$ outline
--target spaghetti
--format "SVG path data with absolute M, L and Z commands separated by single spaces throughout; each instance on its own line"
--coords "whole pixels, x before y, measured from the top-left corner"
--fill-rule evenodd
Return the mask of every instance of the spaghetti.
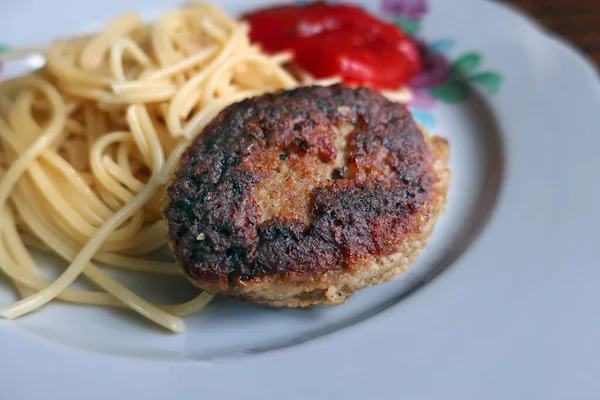
M 0 309 L 0 317 L 13 319 L 37 309 L 54 299 L 90 305 L 129 308 L 175 333 L 185 329 L 181 317 L 200 310 L 213 298 L 206 292 L 184 304 L 174 305 L 151 304 L 109 276 L 98 264 L 142 273 L 178 274 L 175 263 L 148 260 L 144 257 L 165 245 L 166 226 L 161 217 L 162 195 L 165 183 L 190 140 L 220 111 L 231 103 L 266 92 L 312 84 L 328 84 L 334 80 L 317 82 L 306 74 L 292 74 L 286 65 L 291 59 L 291 54 L 266 55 L 250 42 L 247 25 L 231 18 L 214 5 L 199 2 L 166 12 L 152 25 L 145 24 L 136 13 L 129 12 L 118 17 L 97 34 L 56 41 L 45 51 L 46 66 L 35 74 L 0 83 L 0 269 L 15 282 L 22 299 Z M 56 253 L 70 264 L 56 280 L 48 280 L 34 261 L 29 250 L 32 246 Z M 72 283 L 83 274 L 102 290 L 94 291 L 71 288 Z M 402 91 L 390 94 L 401 100 L 407 93 Z

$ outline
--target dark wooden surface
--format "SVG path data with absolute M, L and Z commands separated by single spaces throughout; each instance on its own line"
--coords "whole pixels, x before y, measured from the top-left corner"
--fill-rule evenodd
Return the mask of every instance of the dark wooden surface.
M 525 12 L 538 21 L 548 29 L 562 36 L 567 39 L 590 57 L 595 62 L 597 66 L 600 66 L 600 0 L 506 0 L 506 2 L 511 4 Z

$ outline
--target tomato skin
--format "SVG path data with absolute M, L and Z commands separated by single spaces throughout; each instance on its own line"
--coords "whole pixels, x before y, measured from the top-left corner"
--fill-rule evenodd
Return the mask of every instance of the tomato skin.
M 339 4 L 313 3 L 308 5 L 286 5 L 258 10 L 245 15 L 243 19 L 249 22 L 251 40 L 261 45 L 266 52 L 291 51 L 295 54 L 295 62 L 318 78 L 325 78 L 339 74 L 346 83 L 371 86 L 380 89 L 394 89 L 407 84 L 411 77 L 417 74 L 422 68 L 422 60 L 416 43 L 396 26 L 377 19 L 356 6 Z

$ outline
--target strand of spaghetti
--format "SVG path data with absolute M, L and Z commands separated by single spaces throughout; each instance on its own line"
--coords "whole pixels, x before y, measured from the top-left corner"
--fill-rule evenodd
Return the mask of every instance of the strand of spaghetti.
M 136 107 L 128 107 L 126 114 L 126 118 L 131 131 L 131 134 L 139 151 L 140 151 L 146 164 L 146 165 L 150 165 L 150 151 L 149 146 L 144 134 L 140 125 L 139 120 L 136 116 Z
M 70 229 L 78 237 L 80 241 L 87 241 L 91 235 L 95 232 L 96 227 L 90 223 L 82 216 L 73 211 L 69 206 L 69 202 L 63 195 L 60 189 L 55 186 L 56 180 L 50 178 L 46 171 L 36 162 L 33 162 L 28 172 L 39 189 L 39 193 L 48 200 L 46 204 L 52 207 L 51 211 L 53 216 L 60 220 L 63 225 L 70 227 Z M 121 242 L 123 237 L 130 237 L 132 233 L 138 231 L 143 222 L 143 215 L 136 213 L 129 222 L 115 231 L 107 239 L 107 243 L 116 242 Z M 72 200 L 75 196 L 75 192 L 70 194 Z
M 64 154 L 64 159 L 69 161 L 68 163 L 71 170 L 77 175 L 79 171 L 83 171 L 87 168 L 88 164 L 86 155 L 87 151 L 87 141 L 83 138 L 77 138 L 72 135 L 68 134 L 68 138 L 63 142 L 57 152 L 51 152 L 58 156 L 58 152 Z M 74 181 L 71 173 L 67 173 L 66 179 L 74 183 Z M 59 171 L 64 174 L 67 171 L 61 170 Z M 44 153 L 41 158 L 45 158 Z
M 236 64 L 244 62 L 255 63 L 261 66 L 263 70 L 266 70 L 272 73 L 276 79 L 278 79 L 282 87 L 287 89 L 296 86 L 296 82 L 290 74 L 279 68 L 272 68 L 273 64 L 269 58 L 261 55 L 249 54 L 241 54 L 230 58 L 220 66 L 219 70 L 214 73 L 206 82 L 204 95 L 202 101 L 204 105 L 210 104 L 215 98 L 215 91 L 223 74 L 231 69 Z
M 280 65 L 285 64 L 292 61 L 293 59 L 293 53 L 289 52 L 282 52 L 269 56 L 270 61 L 275 64 Z
M 235 82 L 233 82 L 233 78 L 235 74 L 235 69 L 234 68 L 224 71 L 220 78 L 218 83 L 214 89 L 214 97 L 228 96 L 236 92 L 237 86 Z M 208 91 L 205 89 L 206 93 Z
M 101 185 L 125 203 L 131 201 L 135 196 L 125 188 L 117 181 L 111 177 L 103 167 L 102 162 L 103 152 L 112 144 L 127 140 L 131 140 L 131 132 L 112 132 L 97 140 L 92 147 L 90 157 L 90 163 L 91 169 L 97 180 Z
M 73 119 L 68 119 L 65 125 L 65 129 L 69 131 L 69 132 L 73 134 L 81 137 L 85 137 L 85 129 L 82 124 L 78 121 Z
M 211 15 L 214 19 L 225 25 L 230 31 L 234 30 L 236 26 L 239 22 L 234 20 L 219 7 L 214 4 L 205 2 L 198 3 L 192 3 L 188 4 L 183 8 L 196 9 L 199 13 Z
M 182 15 L 180 10 L 173 10 L 165 13 L 157 19 L 151 36 L 153 50 L 156 58 L 161 66 L 166 66 L 181 59 L 181 54 L 178 53 L 171 40 L 172 33 L 177 25 L 181 23 L 181 18 L 177 18 Z
M 130 170 L 123 168 L 110 157 L 106 155 L 102 157 L 102 164 L 105 170 L 111 175 L 113 179 L 118 180 L 132 192 L 135 193 L 139 192 L 144 186 L 144 183 L 137 179 L 135 177 Z
M 13 282 L 19 293 L 20 299 L 28 296 L 35 291 L 32 288 L 25 284 L 24 284 L 22 280 L 18 279 L 13 279 Z M 2 250 L 8 255 L 8 248 L 2 249 L 3 235 L 0 229 L 0 250 Z M 0 262 L 5 261 L 6 263 L 10 263 L 13 261 L 9 258 L 0 257 Z M 13 277 L 8 273 L 7 274 L 6 268 L 2 268 L 0 263 L 0 269 L 2 269 L 9 278 Z
M 42 278 L 40 274 L 23 245 L 15 228 L 12 216 L 7 210 L 4 217 L 0 221 L 0 235 L 2 233 L 8 247 L 3 247 L 3 242 L 0 237 L 0 264 L 5 272 L 19 284 L 35 290 L 43 290 L 50 282 Z M 113 296 L 107 293 L 73 289 L 68 288 L 56 297 L 62 300 L 83 304 L 114 307 L 126 307 L 127 305 L 117 299 Z M 179 311 L 180 307 L 187 310 L 191 307 L 203 306 L 201 304 L 195 305 L 194 301 L 180 305 L 158 305 L 159 308 L 172 313 Z M 17 194 L 16 199 L 22 206 L 23 210 L 23 214 L 28 216 L 33 214 L 27 207 L 26 202 Z M 20 263 L 18 264 L 9 257 L 10 252 Z
M 46 53 L 46 65 L 49 71 L 58 78 L 65 83 L 87 85 L 98 87 L 108 86 L 111 80 L 111 77 L 107 75 L 100 75 L 85 71 L 80 70 L 69 63 L 67 61 L 60 53 L 59 44 L 55 43 Z
M 24 142 L 25 147 L 34 141 L 41 131 L 41 127 L 34 121 L 31 115 L 31 109 L 33 104 L 34 96 L 32 90 L 26 89 L 19 94 L 12 108 L 8 114 L 8 123 L 17 131 L 24 133 L 18 137 L 19 141 Z
M 141 229 L 136 233 L 128 238 L 128 243 L 124 244 L 115 243 L 111 245 L 102 246 L 103 250 L 112 251 L 118 251 L 130 255 L 145 255 L 164 247 L 164 239 L 167 232 L 166 224 L 162 220 L 158 220 L 152 224 Z
M 111 88 L 116 95 L 134 95 L 141 90 L 146 91 L 162 91 L 166 92 L 171 91 L 176 91 L 176 86 L 169 82 L 160 80 L 156 80 L 154 81 L 140 81 L 120 82 L 116 82 L 111 84 Z
M 9 153 L 8 150 L 12 150 L 16 155 L 20 154 L 15 150 L 20 148 L 20 144 L 19 139 L 16 135 L 4 120 L 0 118 L 0 138 L 8 144 L 7 149 L 6 156 L 10 159 L 11 163 L 13 161 L 13 157 L 9 157 Z
M 133 157 L 132 151 L 133 149 L 133 143 L 129 142 L 122 142 L 119 146 L 117 152 L 116 160 L 118 165 L 122 166 L 127 165 L 130 171 L 130 173 L 134 174 L 132 167 L 130 158 Z
M 50 199 L 50 204 L 54 204 L 56 210 L 60 215 L 64 215 L 66 220 L 71 222 L 71 224 L 77 227 L 82 226 L 86 226 L 86 222 L 84 218 L 70 209 L 68 201 L 64 199 L 56 188 L 50 184 L 51 181 L 48 177 L 44 169 L 35 161 L 30 164 L 29 173 L 37 184 L 41 187 L 42 193 Z M 12 141 L 9 145 L 13 146 L 14 150 L 18 152 L 24 148 L 25 144 Z M 39 129 L 36 124 L 35 128 L 31 122 L 28 126 L 31 129 Z M 0 135 L 6 128 L 3 124 L 0 128 Z M 50 152 L 46 150 L 41 152 L 44 154 L 50 154 Z M 22 114 L 21 116 L 21 121 L 26 120 Z M 90 224 L 89 229 L 92 230 L 94 229 Z M 79 208 L 81 203 L 77 202 Z M 9 134 L 2 134 L 3 137 Z M 83 208 L 84 211 L 89 209 Z
M 90 279 L 110 293 L 124 304 L 145 317 L 175 332 L 181 332 L 184 328 L 183 321 L 158 307 L 153 305 L 134 294 L 126 288 L 110 278 L 94 265 L 89 263 L 83 271 Z M 67 246 L 61 241 L 60 236 L 57 232 L 52 232 L 52 226 L 47 224 L 40 224 L 40 218 L 27 218 L 27 222 L 38 234 L 47 245 L 62 257 L 68 260 L 79 257 L 74 249 Z M 33 211 L 26 208 L 27 200 L 21 197 L 15 206 L 20 209 L 21 214 L 27 216 L 33 215 Z M 35 294 L 42 293 L 55 284 L 59 280 L 56 280 Z M 16 302 L 13 306 L 20 303 Z M 69 271 L 70 266 L 65 273 Z M 60 293 L 65 292 L 62 289 Z
M 94 257 L 94 259 L 111 267 L 126 269 L 139 272 L 148 273 L 168 275 L 181 275 L 181 273 L 174 262 L 166 262 L 135 258 L 133 258 L 110 252 L 99 251 Z
M 102 245 L 102 249 L 106 251 L 114 251 L 135 250 L 135 246 L 140 246 L 140 242 L 145 246 L 154 246 L 153 249 L 157 248 L 156 239 L 152 242 L 149 241 L 153 236 L 158 237 L 164 233 L 162 229 L 156 230 L 154 226 L 141 228 L 143 217 L 139 211 L 131 218 L 130 223 L 111 234 Z M 39 203 L 36 208 L 47 214 L 53 225 L 59 230 L 68 234 L 70 238 L 66 238 L 62 241 L 68 241 L 70 247 L 77 248 L 83 243 L 89 241 L 89 236 L 80 234 L 71 228 L 51 209 L 47 202 L 44 201 Z M 29 182 L 21 180 L 17 186 L 27 190 L 26 198 L 45 199 L 40 193 L 28 188 Z M 118 236 L 114 239 L 112 235 Z
M 8 251 L 10 244 L 5 247 L 0 239 L 0 263 L 3 267 L 3 271 L 20 286 L 37 291 L 42 290 L 47 287 L 50 282 L 32 275 L 28 275 L 19 264 L 16 263 L 8 257 Z M 126 307 L 126 305 L 107 293 L 87 291 L 67 288 L 56 297 L 58 299 L 70 302 L 83 304 L 113 307 Z M 3 235 L 5 240 L 9 235 Z
M 55 169 L 52 161 L 42 155 L 54 153 L 58 158 L 62 158 L 52 151 L 47 150 L 41 154 L 40 161 L 33 161 L 27 172 L 28 177 L 36 186 L 42 197 L 48 199 L 47 204 L 51 206 L 49 211 L 62 220 L 63 224 L 74 227 L 78 237 L 84 240 L 100 225 L 107 219 L 110 215 L 105 218 L 100 217 L 95 209 L 87 202 L 85 198 L 78 189 L 73 190 L 73 186 L 71 181 L 64 177 L 59 170 Z M 125 234 L 122 232 L 114 232 L 118 237 Z
M 102 98 L 97 100 L 113 104 L 121 104 L 123 105 L 134 104 L 153 103 L 170 100 L 177 90 L 174 86 L 170 87 L 164 87 L 159 89 L 143 88 L 133 92 L 129 92 L 118 94 L 104 94 Z
M 135 259 L 107 252 L 99 251 L 94 258 L 111 266 L 127 269 L 135 271 L 162 274 L 172 274 L 179 275 L 180 273 L 174 263 L 170 262 L 165 262 Z M 27 265 L 36 266 L 23 245 L 15 228 L 6 239 L 10 249 L 15 252 L 21 260 L 26 260 Z M 50 250 L 42 242 L 34 244 L 38 247 L 44 246 L 43 250 Z M 22 198 L 18 198 L 14 201 L 21 203 L 25 203 Z M 0 178 L 4 172 L 0 169 Z M 36 198 L 30 195 L 25 198 Z M 7 226 L 14 228 L 11 224 Z M 40 209 L 38 206 L 34 209 Z M 12 220 L 12 217 L 6 219 Z
M 0 234 L 4 234 L 4 239 L 7 247 L 3 247 L 3 241 L 0 239 L 0 264 L 8 275 L 20 284 L 36 290 L 40 290 L 47 286 L 49 282 L 41 277 L 41 275 L 19 237 L 14 224 L 11 214 L 5 211 L 5 218 L 0 219 Z M 124 303 L 118 300 L 112 295 L 102 292 L 95 292 L 84 290 L 70 289 L 68 288 L 56 297 L 66 301 L 83 304 L 114 307 L 127 307 Z M 160 308 L 164 310 L 180 316 L 187 315 L 179 310 L 187 310 L 189 314 L 192 309 L 199 310 L 204 305 L 195 299 L 189 302 L 178 305 L 156 305 Z M 31 214 L 24 205 L 24 214 L 27 215 Z M 11 260 L 9 256 L 12 252 L 15 261 Z M 22 200 L 19 204 L 26 204 Z M 21 200 L 17 194 L 17 200 Z
M 69 204 L 69 198 L 74 198 L 75 193 L 66 193 L 60 190 L 55 179 L 50 179 L 47 172 L 37 163 L 30 168 L 29 175 L 33 177 L 33 181 L 39 189 L 39 193 L 48 200 L 48 204 L 52 206 L 54 214 L 72 229 L 75 234 L 83 240 L 87 240 L 95 231 L 98 228 L 92 224 L 89 219 L 73 210 Z M 111 235 L 110 241 L 117 240 L 128 236 L 140 228 L 143 222 L 143 215 L 138 214 L 134 214 L 129 223 L 124 225 Z
M 236 94 L 221 98 L 204 107 L 197 113 L 193 117 L 187 125 L 183 128 L 182 133 L 184 137 L 191 139 L 207 125 L 216 115 L 223 108 L 233 103 L 259 94 L 260 93 L 256 91 L 237 92 Z
M 94 282 L 111 293 L 135 311 L 163 326 L 175 332 L 181 332 L 184 328 L 183 321 L 140 298 L 104 274 L 91 263 L 83 266 L 80 271 L 74 271 L 78 261 L 83 259 L 82 255 L 94 240 L 93 237 L 84 248 L 75 258 L 72 263 L 60 277 L 45 288 L 31 296 L 15 303 L 11 306 L 0 310 L 0 316 L 7 318 L 13 318 L 40 306 L 46 303 L 38 304 L 44 301 L 46 302 L 60 293 L 82 272 L 89 276 Z M 55 251 L 66 259 L 70 258 L 60 242 L 54 244 L 55 236 L 49 235 L 44 241 Z M 43 234 L 43 230 L 38 226 L 35 230 Z M 157 173 L 156 178 L 162 178 L 164 174 Z M 110 222 L 99 229 L 99 234 Z M 60 282 L 65 276 L 68 283 Z M 75 276 L 71 278 L 74 272 L 78 272 Z M 63 287 L 52 288 L 59 285 Z M 174 161 L 167 164 L 172 165 Z M 129 207 L 125 206 L 123 210 Z
M 71 83 L 59 82 L 57 86 L 63 91 L 68 94 L 79 98 L 96 101 L 102 101 L 106 98 L 110 98 L 112 95 L 110 92 L 97 88 L 85 86 L 75 83 Z
M 60 172 L 72 185 L 77 191 L 83 195 L 85 199 L 84 202 L 90 206 L 90 210 L 96 215 L 95 222 L 101 222 L 109 218 L 113 213 L 94 193 L 84 179 L 81 173 L 77 172 L 66 160 L 54 152 L 44 151 L 40 157 L 48 162 L 48 165 Z
M 88 263 L 101 246 L 107 236 L 128 219 L 132 217 L 141 206 L 153 193 L 159 186 L 158 178 L 164 163 L 164 156 L 160 147 L 157 142 L 151 141 L 153 156 L 153 170 L 151 179 L 145 188 L 130 202 L 121 209 L 103 225 L 98 229 L 61 276 L 44 289 L 7 307 L 0 309 L 0 316 L 11 319 L 18 317 L 44 305 L 70 285 L 81 274 Z M 170 320 L 166 327 L 175 331 L 183 330 L 183 321 Z M 164 326 L 164 322 L 147 313 L 137 304 L 133 304 L 134 309 Z M 101 278 L 100 287 L 106 281 Z M 10 169 L 6 175 L 3 183 L 11 171 Z
M 27 172 L 34 177 L 34 182 L 41 183 L 40 189 L 46 196 L 50 193 L 54 193 L 56 197 L 49 196 L 51 200 L 46 204 L 52 205 L 54 200 L 62 198 L 53 187 L 49 187 L 46 183 L 53 181 L 48 178 L 44 169 L 34 160 Z M 122 239 L 128 237 L 141 226 L 142 220 L 142 216 L 135 216 L 131 221 L 131 223 L 112 233 L 110 237 L 107 239 L 107 243 L 114 241 L 122 243 Z M 55 210 L 58 210 L 58 213 L 51 213 L 55 216 L 63 216 L 61 211 L 65 211 L 64 207 L 68 207 L 68 203 L 65 202 L 55 206 Z M 80 229 L 79 232 L 83 235 L 92 234 L 95 228 L 90 225 L 88 231 Z M 74 222 L 74 225 L 80 228 L 83 220 L 78 220 L 78 222 Z M 105 220 L 98 217 L 97 221 L 100 225 Z M 51 155 L 52 153 L 45 151 L 41 155 Z M 72 199 L 75 193 L 71 193 L 71 197 Z M 85 236 L 80 236 L 83 240 Z M 86 202 L 78 202 L 82 204 Z
M 108 206 L 115 212 L 119 210 L 124 204 L 103 187 L 98 184 L 95 188 L 99 196 L 103 201 Z
M 50 283 L 42 278 L 29 254 L 23 245 L 16 230 L 12 216 L 7 210 L 4 217 L 0 221 L 0 233 L 5 233 L 4 235 L 8 248 L 3 249 L 1 239 L 0 242 L 0 264 L 8 275 L 20 284 L 25 285 L 36 290 L 40 290 L 46 287 Z M 124 303 L 116 299 L 112 295 L 101 292 L 94 292 L 67 288 L 57 297 L 62 300 L 84 304 L 117 307 L 126 307 Z M 23 215 L 29 216 L 34 214 L 32 211 L 27 209 L 27 201 L 22 198 L 19 193 L 15 193 L 15 199 L 21 206 Z M 178 312 L 180 305 L 158 305 L 158 307 L 170 312 Z M 20 266 L 24 266 L 25 269 L 19 267 L 8 257 L 9 253 L 13 253 L 20 262 Z M 181 304 L 181 308 L 188 309 L 193 306 L 192 302 Z M 34 229 L 39 232 L 45 229 L 41 226 L 37 225 Z
M 46 95 L 54 110 L 53 116 L 45 130 L 36 141 L 16 159 L 6 172 L 0 184 L 0 209 L 3 209 L 11 191 L 18 180 L 27 169 L 34 159 L 35 160 L 44 149 L 48 147 L 61 135 L 66 119 L 66 114 L 64 108 L 64 104 L 57 90 L 47 82 L 37 78 L 29 77 L 31 78 L 23 78 L 7 83 L 7 86 L 16 82 L 20 82 L 24 84 L 35 86 Z
M 216 53 L 218 48 L 215 45 L 202 50 L 193 55 L 166 67 L 151 72 L 146 75 L 141 75 L 140 80 L 157 80 L 167 78 L 186 71 L 194 67 L 199 65 L 211 57 Z
M 193 76 L 183 85 L 179 89 L 172 99 L 169 109 L 169 113 L 167 117 L 167 123 L 172 135 L 179 136 L 182 131 L 182 127 L 180 118 L 185 118 L 190 112 L 200 95 L 197 90 L 198 86 L 207 77 L 221 64 L 228 58 L 238 43 L 243 40 L 247 32 L 247 28 L 240 27 L 234 30 L 228 43 L 222 49 L 218 56 L 205 67 L 203 71 Z M 196 94 L 192 93 L 196 90 Z
M 24 267 L 28 272 L 34 276 L 34 279 L 41 278 L 41 273 L 34 265 L 30 255 L 25 249 L 22 242 L 16 231 L 16 226 L 8 203 L 2 211 L 6 214 L 5 218 L 0 219 L 0 246 L 5 240 L 8 244 L 5 249 L 0 248 L 0 267 L 10 278 L 11 276 L 6 270 L 5 263 L 11 262 L 10 256 L 23 259 L 25 263 Z M 13 279 L 13 280 L 21 298 L 25 297 L 31 294 L 31 289 L 21 281 Z M 4 169 L 0 168 L 0 178 L 2 178 L 5 172 Z M 6 235 L 3 231 L 5 227 L 12 230 Z M 1 257 L 4 253 L 5 257 Z
M 112 267 L 127 269 L 139 272 L 145 272 L 159 274 L 179 274 L 176 265 L 172 262 L 156 261 L 137 258 L 133 256 L 143 256 L 163 247 L 167 229 L 164 223 L 157 221 L 150 226 L 143 229 L 140 233 L 127 237 L 113 245 L 103 244 L 102 249 L 94 256 L 94 260 L 100 261 Z M 73 248 L 78 248 L 80 244 L 64 236 L 63 241 Z M 33 238 L 30 238 L 27 244 L 44 250 L 48 250 L 42 243 L 32 242 Z M 52 224 L 61 229 L 66 235 L 70 235 L 69 231 L 62 229 L 59 224 L 53 221 Z M 37 206 L 48 215 L 43 204 Z M 123 254 L 114 253 L 116 250 Z M 37 196 L 30 191 L 32 196 Z
M 128 124 L 131 128 L 132 132 L 139 130 L 139 133 L 144 132 L 152 132 L 158 138 L 158 132 L 155 125 L 153 124 L 146 107 L 139 105 L 133 105 L 135 106 L 130 106 L 126 114 Z M 142 138 L 146 136 L 142 134 Z M 160 143 L 160 139 L 156 139 L 159 140 Z
M 27 260 L 25 255 L 28 254 L 26 250 L 18 239 L 19 235 L 12 225 L 15 223 L 10 218 L 9 213 L 5 211 L 2 218 L 0 232 L 5 240 L 0 240 L 0 264 L 4 272 L 11 277 L 14 281 L 31 289 L 38 291 L 43 289 L 48 286 L 50 282 L 42 278 L 37 269 L 31 270 L 31 266 L 34 266 L 33 262 Z M 116 307 L 124 307 L 125 305 L 110 295 L 102 292 L 93 292 L 67 288 L 56 298 L 67 301 L 93 305 L 98 305 Z M 20 261 L 17 262 L 10 258 L 10 253 Z M 15 256 L 16 251 L 20 251 L 20 255 Z M 30 268 L 26 268 L 29 264 Z
M 225 30 L 220 28 L 214 23 L 207 19 L 201 20 L 200 26 L 204 31 L 210 35 L 220 43 L 225 43 L 227 40 L 228 34 Z
M 16 224 L 13 215 L 7 203 L 4 210 L 4 216 L 0 222 L 0 229 L 4 234 L 4 239 L 6 243 L 6 251 L 4 252 L 7 256 L 11 255 L 16 260 L 20 260 L 26 272 L 31 274 L 36 278 L 41 278 L 43 277 L 39 269 L 37 269 L 31 256 L 25 247 L 17 232 Z
M 180 317 L 183 317 L 200 311 L 213 299 L 214 295 L 206 292 L 202 292 L 199 296 L 185 303 L 177 305 L 165 305 L 161 306 L 162 309 Z
M 50 283 L 44 279 L 25 247 L 17 232 L 15 222 L 7 207 L 5 207 L 3 216 L 0 220 L 0 233 L 2 233 L 7 246 L 5 249 L 0 248 L 0 265 L 4 271 L 6 273 L 17 282 L 18 286 L 23 285 L 33 289 L 40 290 L 46 287 Z M 70 289 L 68 289 L 58 297 L 64 300 L 93 304 L 110 306 L 123 305 L 111 296 L 98 292 L 93 292 Z M 13 196 L 16 204 L 26 207 L 28 201 L 21 197 L 19 192 L 14 191 Z M 29 210 L 25 210 L 21 215 L 29 216 L 35 214 Z M 10 258 L 11 253 L 15 260 L 18 260 L 19 266 Z M 0 170 L 0 177 L 4 176 L 4 171 Z M 4 244 L 0 239 L 0 245 Z
M 135 61 L 145 68 L 151 65 L 151 60 L 142 48 L 135 42 L 128 38 L 124 38 L 115 42 L 110 49 L 110 65 L 112 74 L 115 79 L 120 82 L 125 82 L 127 79 L 123 65 L 123 57 L 126 50 L 135 60 Z
M 33 234 L 29 232 L 27 228 L 23 224 L 19 224 L 19 235 L 24 244 L 28 247 L 45 252 L 50 252 L 51 250 L 44 244 Z
M 134 12 L 126 12 L 118 17 L 106 26 L 102 32 L 92 38 L 85 46 L 81 54 L 80 61 L 81 67 L 86 70 L 93 70 L 98 68 L 110 46 L 120 38 L 126 35 L 133 30 L 143 25 L 143 23 L 138 14 Z
M 168 159 L 165 163 L 164 168 L 160 172 L 158 176 L 158 180 L 159 184 L 163 185 L 167 183 L 168 178 L 173 174 L 175 167 L 178 163 L 179 159 L 189 144 L 189 142 L 185 140 L 180 140 L 171 153 Z

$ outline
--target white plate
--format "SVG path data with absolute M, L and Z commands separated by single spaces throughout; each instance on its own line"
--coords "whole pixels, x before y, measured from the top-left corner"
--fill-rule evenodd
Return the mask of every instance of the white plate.
M 463 99 L 464 81 L 433 91 L 446 100 L 465 100 L 453 105 L 437 101 L 431 109 L 414 108 L 417 119 L 451 141 L 453 180 L 447 208 L 427 248 L 405 275 L 395 281 L 361 291 L 341 307 L 316 307 L 310 310 L 277 310 L 225 300 L 214 301 L 203 313 L 187 318 L 188 331 L 180 335 L 168 334 L 125 312 L 54 303 L 17 321 L 0 321 L 0 398 L 9 400 L 49 397 L 67 399 L 142 398 L 146 399 L 187 398 L 369 399 L 386 398 L 427 399 L 519 399 L 600 398 L 600 312 L 599 267 L 597 257 L 600 191 L 596 175 L 600 170 L 600 87 L 596 71 L 572 49 L 546 34 L 522 16 L 495 3 L 472 0 L 430 0 L 427 14 L 413 13 L 421 28 L 419 35 L 454 62 L 461 59 L 470 77 L 471 96 Z M 164 0 L 108 0 L 89 2 L 21 0 L 1 5 L 0 39 L 14 46 L 44 44 L 52 37 L 93 29 L 124 9 L 140 9 L 149 17 L 168 7 Z M 184 280 L 172 280 L 161 290 L 182 300 L 195 293 Z M 408 5 L 423 3 L 418 0 L 359 1 L 378 13 L 382 3 L 394 3 L 406 18 Z M 219 1 L 234 14 L 271 1 L 252 0 L 240 7 L 235 0 Z M 158 281 L 130 282 L 136 290 L 156 296 Z M 0 286 L 0 303 L 13 300 L 10 288 Z M 8 65 L 4 74 L 22 72 L 28 65 Z M 495 96 L 482 91 L 499 86 L 498 74 L 504 78 Z

